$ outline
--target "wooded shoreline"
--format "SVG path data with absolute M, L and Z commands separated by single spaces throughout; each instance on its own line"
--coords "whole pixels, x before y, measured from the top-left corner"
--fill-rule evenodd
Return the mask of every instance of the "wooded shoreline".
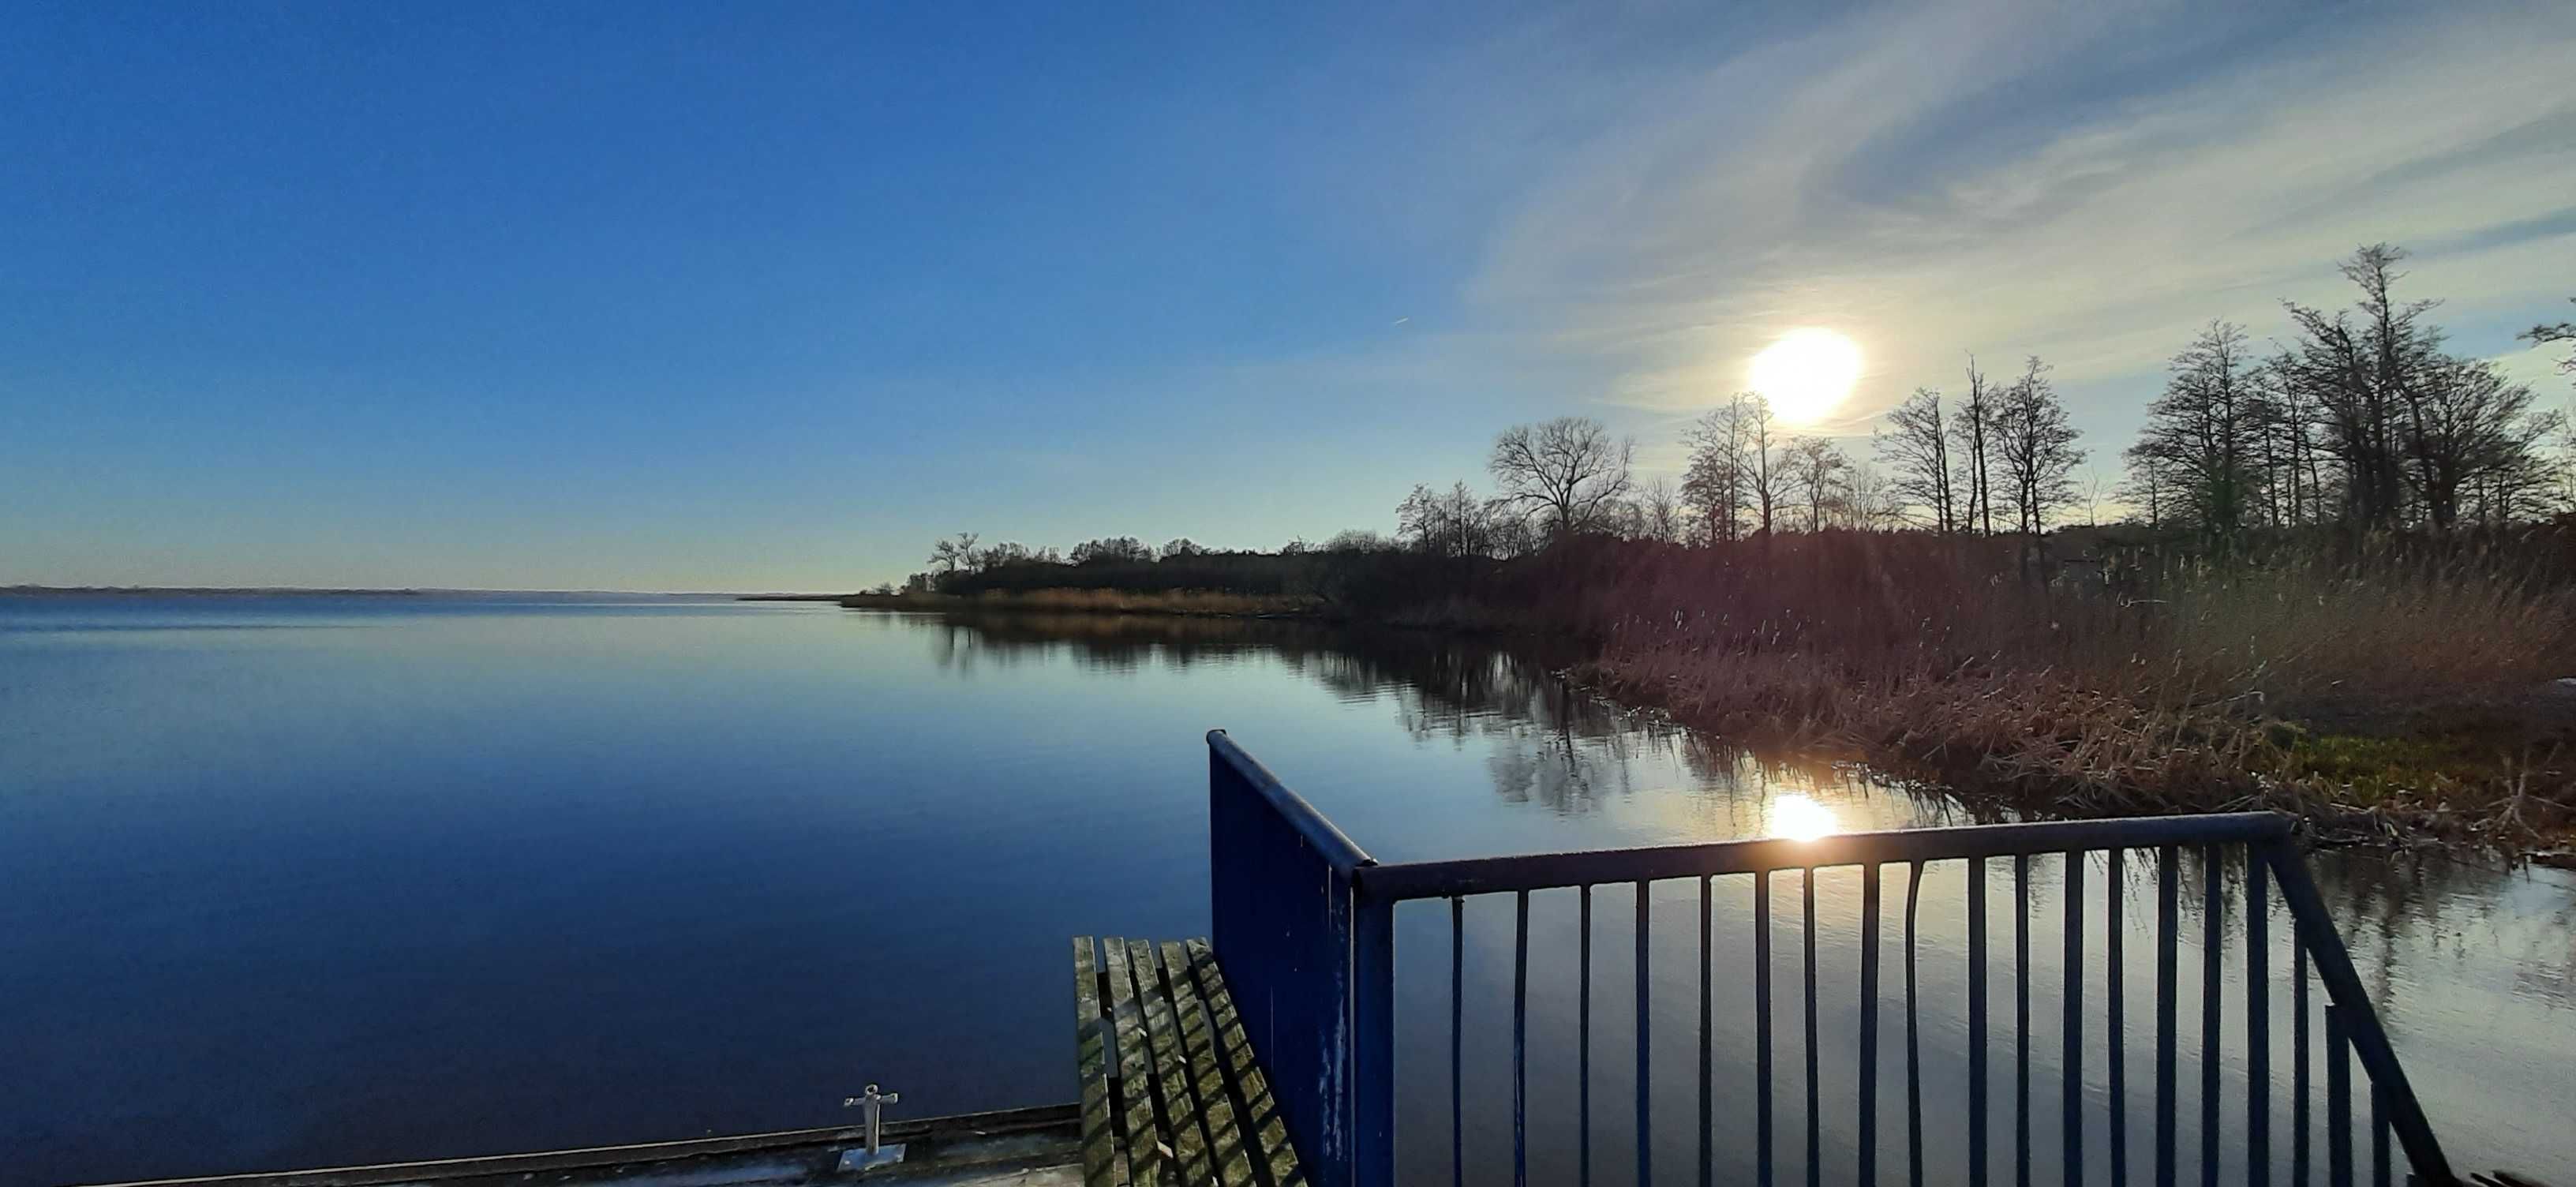
M 1067 614 L 1299 620 L 1335 626 L 1580 641 L 1589 657 L 1564 674 L 1610 699 L 1744 745 L 1832 756 L 2013 814 L 2084 818 L 2263 808 L 2297 814 L 2322 839 L 2533 854 L 2564 851 L 2576 834 L 2567 743 L 2576 739 L 2576 698 L 2554 683 L 2575 614 L 2561 582 L 2483 554 L 2385 558 L 2352 567 L 2290 557 L 2232 568 L 2110 552 L 2030 576 L 2010 543 L 1933 535 L 1823 532 L 1707 548 L 1591 538 L 1449 575 L 1401 553 L 1379 558 L 1401 583 L 1349 558 L 1329 596 L 1068 588 L 947 594 L 865 594 L 829 599 L 851 609 L 960 615 Z M 2561 551 L 2548 531 L 2511 549 L 2526 561 Z

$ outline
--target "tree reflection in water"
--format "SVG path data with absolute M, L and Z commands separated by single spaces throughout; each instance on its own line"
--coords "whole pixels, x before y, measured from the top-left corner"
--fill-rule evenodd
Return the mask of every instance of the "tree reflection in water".
M 1702 833 L 1711 837 L 1764 835 L 1772 823 L 1771 798 L 1782 792 L 1808 796 L 1835 819 L 1840 830 L 1921 826 L 2000 818 L 1994 812 L 1975 812 L 1937 792 L 1875 777 L 1824 755 L 1757 752 L 1591 695 L 1561 675 L 1588 655 L 1580 646 L 1562 641 L 1493 640 L 1417 631 L 1348 629 L 1292 620 L 1133 615 L 996 613 L 939 615 L 928 634 L 937 666 L 962 675 L 1061 662 L 1101 675 L 1123 675 L 1156 668 L 1178 671 L 1257 656 L 1350 702 L 1382 701 L 1393 705 L 1398 723 L 1419 741 L 1480 742 L 1497 796 L 1564 814 L 1583 814 L 1607 800 L 1664 789 L 1658 771 L 1678 764 L 1696 781 Z
M 1299 621 L 1098 614 L 943 616 L 928 634 L 939 666 L 961 673 L 1065 662 L 1105 676 L 1264 657 L 1345 700 L 1389 702 L 1401 727 L 1419 740 L 1479 744 L 1497 797 L 1569 815 L 1590 812 L 1605 802 L 1663 790 L 1659 772 L 1678 765 L 1695 779 L 1692 832 L 1709 837 L 1773 835 L 1785 799 L 1800 796 L 1839 831 L 1999 821 L 2013 815 L 1815 755 L 1759 753 L 1592 696 L 1560 675 L 1586 657 L 1581 648 L 1561 642 L 1499 641 L 1411 631 L 1343 629 Z M 2549 956 L 2512 964 L 2513 993 L 2576 1008 L 2576 920 L 2576 900 L 2559 871 L 2515 871 L 2461 859 L 2332 852 L 2315 858 L 2318 880 L 2364 971 L 2385 993 L 2392 970 L 2440 951 L 2464 957 L 2471 946 L 2497 946 Z M 2132 896 L 2152 893 L 2147 862 L 2131 862 Z M 2185 878 L 2198 878 L 2196 858 L 2186 857 Z M 2241 921 L 2221 920 L 2229 935 L 2240 934 Z M 2198 911 L 2196 896 L 2184 896 L 2185 915 Z

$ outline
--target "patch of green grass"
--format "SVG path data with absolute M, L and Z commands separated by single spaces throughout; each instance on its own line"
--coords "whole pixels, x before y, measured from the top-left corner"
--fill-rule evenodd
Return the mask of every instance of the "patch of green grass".
M 2343 782 L 2414 780 L 2418 785 L 2428 785 L 2444 772 L 2458 769 L 2465 763 L 2475 764 L 2476 757 L 2461 738 L 2441 736 L 2371 736 L 2348 734 L 2310 734 L 2296 733 L 2283 749 L 2293 772 Z M 2276 744 L 2285 731 L 2274 730 Z

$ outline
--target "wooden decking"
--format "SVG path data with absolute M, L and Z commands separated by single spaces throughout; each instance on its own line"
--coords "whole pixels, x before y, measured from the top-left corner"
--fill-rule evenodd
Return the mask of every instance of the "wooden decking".
M 1079 937 L 1074 942 L 1083 1180 L 1094 1187 L 1216 1183 L 1229 1187 L 1303 1187 L 1305 1180 L 1208 943 Z

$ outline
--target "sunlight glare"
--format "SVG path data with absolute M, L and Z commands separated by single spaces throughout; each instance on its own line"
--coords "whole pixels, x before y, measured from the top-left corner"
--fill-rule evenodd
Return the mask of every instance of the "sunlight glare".
M 1850 394 L 1862 370 L 1862 355 L 1856 343 L 1845 335 L 1826 329 L 1798 329 L 1787 334 L 1755 356 L 1749 367 L 1749 386 L 1768 399 L 1776 416 L 1788 424 L 1809 424 L 1831 414 Z
M 1832 810 L 1808 795 L 1792 793 L 1777 796 L 1769 804 L 1768 836 L 1801 841 L 1811 841 L 1840 832 L 1839 822 Z

